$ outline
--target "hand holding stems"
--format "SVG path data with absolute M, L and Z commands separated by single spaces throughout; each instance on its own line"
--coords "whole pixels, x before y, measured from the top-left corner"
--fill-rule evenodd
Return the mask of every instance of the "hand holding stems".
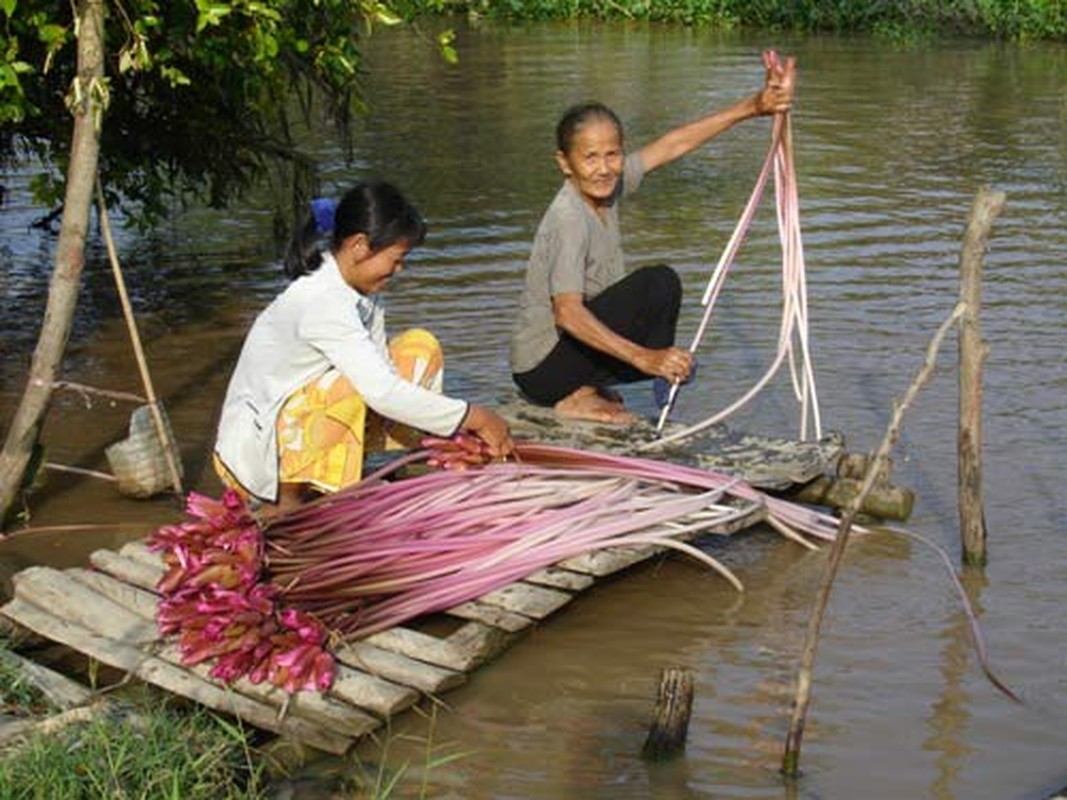
M 673 383 L 681 383 L 686 381 L 690 376 L 693 366 L 693 355 L 688 351 L 674 346 L 662 349 L 646 349 L 634 359 L 633 366 L 648 375 L 655 377 L 662 377 Z
M 508 423 L 496 413 L 482 406 L 470 404 L 468 412 L 461 425 L 461 430 L 449 438 L 426 436 L 421 441 L 421 446 L 432 452 L 427 459 L 428 466 L 456 470 L 461 470 L 486 464 L 494 460 L 502 460 L 514 454 L 514 444 L 510 436 Z
M 796 59 L 792 55 L 783 61 L 775 50 L 766 50 L 762 55 L 764 65 L 766 70 L 764 87 L 756 94 L 756 106 L 760 115 L 767 115 L 790 111 L 796 82 Z
M 488 408 L 471 403 L 467 414 L 461 426 L 463 430 L 471 432 L 484 442 L 488 449 L 488 454 L 495 458 L 503 458 L 512 454 L 514 448 L 507 421 Z

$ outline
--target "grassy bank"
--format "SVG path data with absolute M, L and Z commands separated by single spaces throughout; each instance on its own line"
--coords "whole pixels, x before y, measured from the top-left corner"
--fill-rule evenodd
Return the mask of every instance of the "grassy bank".
M 429 712 L 430 733 L 424 742 L 416 736 L 386 736 L 346 759 L 327 759 L 290 741 L 280 740 L 198 705 L 135 682 L 96 694 L 82 686 L 83 695 L 68 694 L 56 705 L 64 677 L 45 667 L 31 674 L 0 635 L 0 800 L 274 800 L 301 796 L 350 798 L 354 800 L 388 800 L 403 791 L 405 796 L 428 797 L 429 776 L 462 756 L 432 742 L 437 707 Z M 390 766 L 390 747 L 404 740 L 414 742 L 425 758 Z M 41 670 L 51 675 L 43 685 Z
M 92 798 L 181 798 L 185 800 L 257 800 L 264 797 L 262 770 L 253 757 L 248 732 L 236 724 L 196 707 L 177 707 L 152 692 L 143 698 L 109 699 L 75 706 L 65 702 L 66 711 L 56 706 L 39 687 L 40 673 L 31 678 L 17 657 L 12 656 L 5 641 L 0 641 L 0 800 L 88 800 Z M 85 700 L 92 700 L 92 693 L 85 689 Z
M 618 20 L 646 20 L 728 28 L 752 28 L 806 32 L 863 32 L 898 37 L 913 37 L 919 35 L 967 35 L 1017 40 L 1067 40 L 1067 4 L 1060 0 L 903 0 L 894 3 L 881 0 L 840 0 L 831 4 L 822 0 L 402 0 L 395 4 L 412 13 L 462 12 L 483 17 L 516 20 L 552 20 L 586 18 Z
M 59 734 L 39 732 L 0 761 L 0 797 L 4 800 L 80 800 L 84 798 L 180 798 L 184 800 L 224 800 L 243 798 L 250 800 L 266 796 L 260 787 L 259 771 L 253 763 L 244 744 L 244 733 L 218 717 L 203 711 L 179 713 L 161 706 L 127 719 L 122 713 L 104 714 L 86 722 L 66 727 Z

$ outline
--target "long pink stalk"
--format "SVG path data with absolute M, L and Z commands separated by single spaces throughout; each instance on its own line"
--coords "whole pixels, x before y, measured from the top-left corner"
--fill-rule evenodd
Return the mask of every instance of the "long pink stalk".
M 689 347 L 689 353 L 695 355 L 708 327 L 719 294 L 738 251 L 749 229 L 775 159 L 781 134 L 779 126 L 774 126 L 772 136 L 772 144 L 765 158 L 752 192 L 709 281 L 701 301 L 704 311 L 700 322 Z M 672 409 L 681 385 L 677 380 L 671 386 L 667 401 L 660 413 L 656 428 L 657 432 L 661 432 Z
M 798 193 L 793 155 L 791 118 L 788 111 L 775 116 L 770 147 L 749 199 L 706 289 L 702 301 L 704 312 L 689 351 L 695 354 L 708 326 L 714 306 L 731 265 L 749 228 L 772 166 L 775 177 L 777 219 L 782 253 L 783 299 L 779 338 L 776 354 L 770 366 L 751 388 L 735 401 L 706 419 L 648 443 L 639 449 L 650 450 L 669 442 L 688 438 L 728 417 L 745 405 L 766 386 L 787 359 L 794 393 L 801 406 L 800 439 L 807 439 L 810 416 L 815 438 L 821 437 L 821 424 L 808 338 L 805 266 L 800 230 Z M 674 383 L 657 422 L 657 432 L 661 432 L 673 407 L 680 384 Z M 795 346 L 800 350 L 801 367 L 797 368 Z
M 228 680 L 247 675 L 251 681 L 269 679 L 287 690 L 327 686 L 333 674 L 332 658 L 324 649 L 327 628 L 343 636 L 364 636 L 483 596 L 546 567 L 605 548 L 673 549 L 713 568 L 740 591 L 742 584 L 728 568 L 684 539 L 764 505 L 774 528 L 806 545 L 799 531 L 827 537 L 837 524 L 796 506 L 767 497 L 732 476 L 658 461 L 519 442 L 516 463 L 488 463 L 465 472 L 436 472 L 394 482 L 378 477 L 283 516 L 262 530 L 237 496 L 229 492 L 219 501 L 190 496 L 190 522 L 161 528 L 151 539 L 169 567 L 159 586 L 164 596 L 158 623 L 168 633 L 180 632 L 183 657 L 191 664 L 214 658 L 213 674 Z
M 680 541 L 680 537 L 742 513 L 722 503 L 727 496 L 748 504 L 765 504 L 774 529 L 810 548 L 798 531 L 830 539 L 837 520 L 763 495 L 732 476 L 658 461 L 522 442 L 517 446 L 518 463 L 492 463 L 470 473 L 434 473 L 394 483 L 378 483 L 321 506 L 330 523 L 324 527 L 305 511 L 296 522 L 285 517 L 269 530 L 281 549 L 268 556 L 274 582 L 283 587 L 286 600 L 318 615 L 343 634 L 363 636 L 417 615 L 442 610 L 475 598 L 547 566 L 604 547 L 639 546 L 669 547 L 699 558 L 740 589 L 736 576 L 709 556 Z

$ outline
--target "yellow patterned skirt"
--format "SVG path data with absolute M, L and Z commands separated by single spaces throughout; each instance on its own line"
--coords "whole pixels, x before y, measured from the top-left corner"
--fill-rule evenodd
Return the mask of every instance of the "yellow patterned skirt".
M 276 423 L 280 483 L 304 483 L 324 492 L 333 492 L 361 480 L 365 453 L 415 447 L 423 433 L 385 418 L 368 408 L 363 398 L 347 378 L 334 368 L 294 392 L 283 405 Z M 390 340 L 389 353 L 397 371 L 402 377 L 427 389 L 440 392 L 443 386 L 443 353 L 439 342 L 430 332 L 422 329 L 411 329 Z M 216 458 L 215 467 L 224 484 L 241 492 L 241 487 Z

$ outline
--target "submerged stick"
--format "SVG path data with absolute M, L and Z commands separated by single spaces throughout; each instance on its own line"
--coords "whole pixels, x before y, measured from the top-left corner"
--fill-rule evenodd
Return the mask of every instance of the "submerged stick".
M 962 317 L 966 304 L 958 302 L 950 315 L 939 327 L 927 348 L 925 360 L 900 401 L 895 402 L 892 416 L 885 434 L 872 462 L 868 466 L 862 487 L 843 515 L 837 535 L 830 548 L 822 581 L 809 622 L 798 670 L 796 691 L 781 769 L 782 773 L 790 777 L 797 777 L 800 751 L 810 699 L 812 674 L 818 643 L 820 629 L 836 575 L 840 566 L 855 518 L 891 449 L 898 439 L 904 412 L 932 374 L 941 343 L 951 328 Z

